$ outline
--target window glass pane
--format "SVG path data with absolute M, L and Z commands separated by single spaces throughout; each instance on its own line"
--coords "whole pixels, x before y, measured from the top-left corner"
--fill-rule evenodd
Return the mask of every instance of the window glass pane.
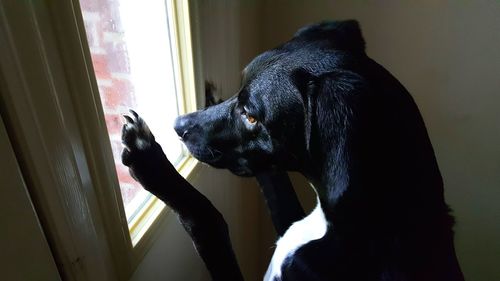
M 120 137 L 123 121 L 122 114 L 126 114 L 130 108 L 134 109 L 145 119 L 170 160 L 175 164 L 183 157 L 183 149 L 172 127 L 174 119 L 179 113 L 179 102 L 176 91 L 173 54 L 174 39 L 169 28 L 168 10 L 164 0 L 150 0 L 146 1 L 130 0 L 80 0 L 91 55 L 106 121 L 127 218 L 129 222 L 151 195 L 142 189 L 129 175 L 127 168 L 121 164 L 120 155 L 122 148 Z

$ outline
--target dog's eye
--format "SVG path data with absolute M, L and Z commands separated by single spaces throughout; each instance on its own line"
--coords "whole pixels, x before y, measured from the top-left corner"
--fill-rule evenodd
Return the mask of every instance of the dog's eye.
M 252 125 L 254 125 L 257 121 L 257 119 L 249 114 L 248 113 L 246 108 L 244 106 L 241 113 L 246 120 L 246 121 Z
M 257 121 L 255 118 L 247 114 L 246 115 L 247 121 L 252 124 L 255 124 Z

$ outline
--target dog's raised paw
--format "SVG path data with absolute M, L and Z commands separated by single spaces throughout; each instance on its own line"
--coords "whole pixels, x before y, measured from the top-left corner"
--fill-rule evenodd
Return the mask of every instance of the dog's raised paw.
M 144 152 L 144 151 L 148 150 L 155 141 L 154 137 L 145 121 L 134 111 L 130 110 L 130 115 L 123 115 L 125 122 L 122 128 L 122 144 L 124 145 L 124 149 L 122 153 L 122 164 L 129 166 L 131 158 L 131 154 Z

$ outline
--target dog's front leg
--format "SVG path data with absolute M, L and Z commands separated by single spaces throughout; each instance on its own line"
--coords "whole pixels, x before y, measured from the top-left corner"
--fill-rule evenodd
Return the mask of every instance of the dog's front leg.
M 155 140 L 146 123 L 135 112 L 131 111 L 133 117 L 125 116 L 127 121 L 122 130 L 122 141 L 125 147 L 122 153 L 122 163 L 128 167 L 131 174 L 144 188 L 163 201 L 178 214 L 179 220 L 192 239 L 196 249 L 208 268 L 213 280 L 244 280 L 241 273 L 232 248 L 227 225 L 222 215 L 211 203 L 208 199 L 194 188 L 180 175 L 169 161 L 160 146 Z
M 278 236 L 283 236 L 287 229 L 295 222 L 304 218 L 305 214 L 286 171 L 268 170 L 270 171 L 261 172 L 256 175 L 258 181 L 263 195 L 270 212 L 273 223 Z

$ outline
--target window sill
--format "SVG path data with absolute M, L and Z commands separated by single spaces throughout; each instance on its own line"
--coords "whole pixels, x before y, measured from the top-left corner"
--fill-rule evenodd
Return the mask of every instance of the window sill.
M 170 213 L 170 209 L 160 200 L 153 196 L 146 204 L 140 214 L 135 217 L 129 224 L 130 235 L 132 244 L 134 249 L 133 249 L 135 260 L 140 260 L 145 254 L 155 240 L 155 236 L 166 217 Z M 190 181 L 199 173 L 201 163 L 192 156 L 188 156 L 178 164 L 177 169 L 180 174 L 189 181 Z

